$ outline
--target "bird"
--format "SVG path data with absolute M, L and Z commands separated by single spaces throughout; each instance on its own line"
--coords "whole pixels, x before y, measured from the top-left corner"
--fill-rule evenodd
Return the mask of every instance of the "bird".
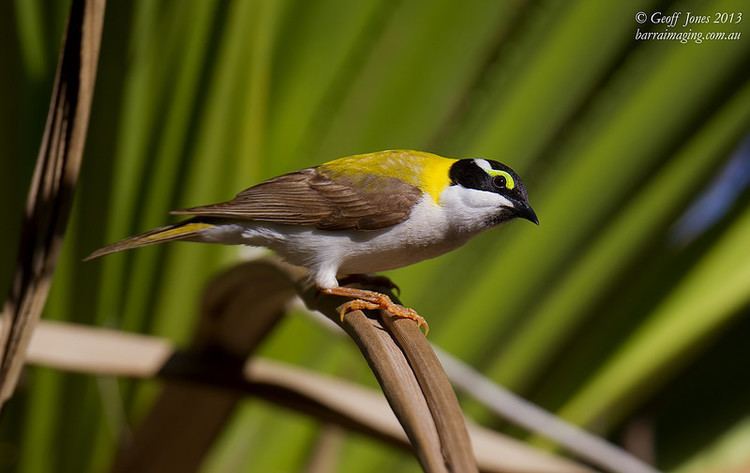
M 281 175 L 259 183 L 241 192 L 229 201 L 172 211 L 171 214 L 183 217 L 182 221 L 133 236 L 94 251 L 86 260 L 125 250 L 174 241 L 183 241 L 268 247 L 290 263 L 307 269 L 310 281 L 320 292 L 349 299 L 337 309 L 342 320 L 350 311 L 382 309 L 397 317 L 412 319 L 428 334 L 429 325 L 415 310 L 394 303 L 385 293 L 339 285 L 339 280 L 348 276 L 368 275 L 413 264 L 454 250 L 479 233 L 515 218 L 525 219 L 538 225 L 539 221 L 529 202 L 527 191 L 518 174 L 505 164 L 485 158 L 450 158 L 427 152 L 410 150 L 387 150 L 339 158 L 322 164 Z

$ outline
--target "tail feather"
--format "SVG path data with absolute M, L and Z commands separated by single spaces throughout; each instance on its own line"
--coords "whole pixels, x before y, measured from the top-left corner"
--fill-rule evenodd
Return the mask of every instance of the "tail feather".
M 170 241 L 183 240 L 196 235 L 209 228 L 215 226 L 210 223 L 196 221 L 191 219 L 173 225 L 157 228 L 122 240 L 106 246 L 95 251 L 83 260 L 88 261 L 113 253 Z

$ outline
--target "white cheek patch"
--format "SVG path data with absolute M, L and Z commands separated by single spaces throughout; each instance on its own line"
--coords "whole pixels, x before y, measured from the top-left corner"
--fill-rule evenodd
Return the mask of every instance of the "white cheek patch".
M 484 227 L 486 221 L 496 215 L 501 207 L 513 207 L 513 203 L 506 198 L 496 193 L 466 188 L 459 185 L 453 185 L 445 189 L 441 195 L 440 204 L 444 210 L 449 221 L 454 225 L 469 230 Z
M 461 198 L 466 206 L 474 208 L 484 208 L 489 207 L 496 208 L 501 206 L 504 204 L 510 204 L 510 202 L 499 194 L 491 192 L 472 189 L 466 189 L 466 192 L 461 193 Z
M 441 204 L 448 206 L 459 208 L 474 209 L 482 209 L 489 208 L 496 209 L 500 207 L 513 207 L 513 203 L 503 196 L 497 193 L 475 189 L 467 188 L 458 185 L 454 185 L 447 188 L 441 196 Z

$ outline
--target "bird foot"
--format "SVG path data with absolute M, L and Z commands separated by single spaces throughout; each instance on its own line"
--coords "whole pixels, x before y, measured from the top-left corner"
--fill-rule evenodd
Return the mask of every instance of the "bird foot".
M 354 298 L 337 308 L 342 323 L 347 313 L 358 310 L 383 310 L 399 318 L 407 318 L 415 321 L 420 329 L 424 329 L 425 336 L 429 333 L 429 326 L 423 317 L 422 317 L 414 310 L 395 303 L 386 295 L 373 291 L 343 287 L 321 289 L 321 292 L 332 295 Z

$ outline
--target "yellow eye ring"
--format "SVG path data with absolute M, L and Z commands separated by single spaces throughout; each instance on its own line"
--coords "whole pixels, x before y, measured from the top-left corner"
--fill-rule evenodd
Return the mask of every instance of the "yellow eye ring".
M 500 170 L 491 169 L 487 171 L 488 175 L 495 177 L 503 177 L 505 180 L 505 188 L 512 191 L 515 187 L 515 182 L 512 176 L 508 172 Z

